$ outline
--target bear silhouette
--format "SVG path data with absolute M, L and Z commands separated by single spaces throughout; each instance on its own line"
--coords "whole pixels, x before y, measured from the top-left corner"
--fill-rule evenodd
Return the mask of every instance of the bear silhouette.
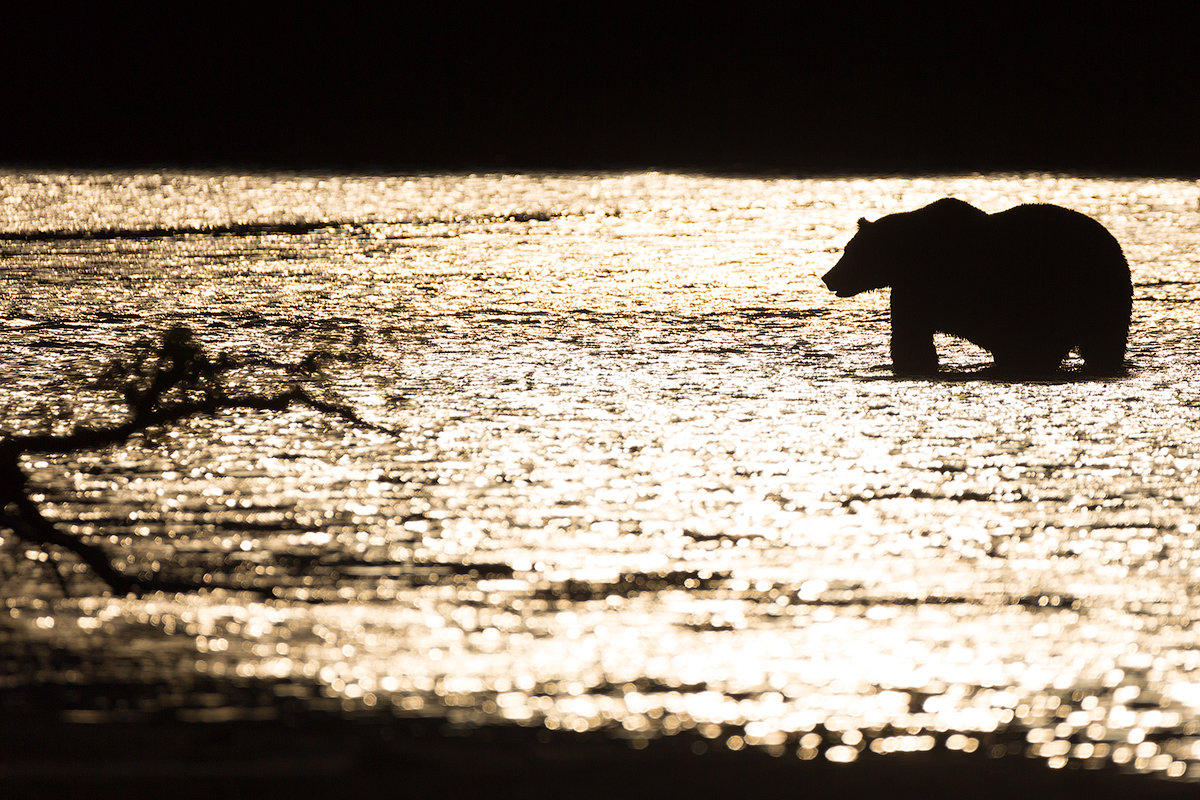
M 841 298 L 890 286 L 891 346 L 894 373 L 901 375 L 935 374 L 939 365 L 932 335 L 937 331 L 962 338 L 990 351 L 999 374 L 1037 376 L 1056 372 L 1071 349 L 1077 348 L 1089 373 L 1111 375 L 1122 372 L 1132 305 L 1131 273 L 1118 241 L 1099 223 L 1078 212 L 1050 204 L 1029 204 L 990 214 L 954 198 L 946 198 L 914 211 L 887 215 L 872 223 L 863 218 L 838 263 L 823 276 L 822 281 Z

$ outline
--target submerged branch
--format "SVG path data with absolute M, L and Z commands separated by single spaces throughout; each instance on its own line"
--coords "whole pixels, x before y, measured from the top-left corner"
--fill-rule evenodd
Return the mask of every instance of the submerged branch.
M 21 454 L 64 454 L 82 450 L 123 444 L 134 436 L 147 430 L 200 416 L 207 416 L 230 410 L 248 410 L 281 411 L 293 406 L 304 407 L 339 418 L 355 426 L 393 435 L 394 431 L 363 419 L 347 406 L 320 400 L 301 387 L 294 387 L 275 395 L 256 395 L 228 396 L 191 402 L 185 401 L 147 410 L 125 423 L 108 427 L 77 426 L 70 434 L 38 434 L 11 436 L 4 441 Z
M 0 441 L 0 525 L 9 529 L 23 542 L 40 547 L 55 546 L 73 553 L 89 566 L 115 593 L 126 594 L 134 589 L 135 579 L 115 569 L 103 548 L 82 541 L 61 531 L 41 513 L 40 509 L 29 496 L 27 478 L 20 466 L 19 460 L 23 452 L 12 444 L 11 440 Z
M 29 492 L 29 480 L 21 466 L 21 457 L 33 454 L 65 454 L 123 444 L 142 432 L 193 418 L 233 410 L 282 411 L 295 407 L 308 408 L 358 427 L 395 436 L 392 430 L 361 418 L 350 406 L 320 399 L 301 386 L 294 385 L 275 394 L 226 394 L 221 377 L 231 367 L 227 359 L 210 360 L 193 340 L 190 329 L 178 327 L 168 331 L 152 368 L 145 369 L 145 353 L 130 366 L 116 362 L 96 384 L 122 390 L 130 413 L 129 421 L 105 427 L 76 426 L 70 434 L 11 435 L 0 438 L 0 528 L 8 528 L 20 541 L 43 549 L 60 548 L 75 555 L 117 594 L 139 594 L 151 591 L 185 592 L 218 588 L 272 595 L 271 589 L 229 584 L 209 579 L 199 582 L 168 579 L 153 573 L 131 573 L 116 568 L 105 548 L 66 533 L 44 516 Z

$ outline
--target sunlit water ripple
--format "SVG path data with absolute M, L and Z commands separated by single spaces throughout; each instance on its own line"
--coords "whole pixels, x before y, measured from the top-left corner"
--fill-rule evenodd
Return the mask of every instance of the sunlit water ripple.
M 201 418 L 119 448 L 26 464 L 52 515 L 68 529 L 168 571 L 211 571 L 278 587 L 279 601 L 222 593 L 113 600 L 80 568 L 72 578 L 78 596 L 62 600 L 39 555 L 7 537 L 0 551 L 0 642 L 45 642 L 85 658 L 85 671 L 0 659 L 5 684 L 176 679 L 187 673 L 317 686 L 311 702 L 446 717 L 465 726 L 503 721 L 573 730 L 604 729 L 636 741 L 693 729 L 722 747 L 764 746 L 784 756 L 852 761 L 860 754 L 946 747 L 995 755 L 1026 750 L 1056 765 L 1114 763 L 1170 777 L 1200 777 L 1200 650 L 1196 650 L 1200 412 L 1196 349 L 1200 222 L 1195 182 L 1025 176 L 811 180 L 720 179 L 674 175 L 356 177 L 173 175 L 0 174 L 0 406 L 8 432 L 116 418 L 116 400 L 87 384 L 135 343 L 184 322 L 212 349 L 241 358 L 241 386 L 266 390 L 281 378 L 279 365 L 317 347 L 340 355 L 325 387 L 398 435 L 362 431 L 308 411 Z M 950 194 L 994 212 L 1022 202 L 1055 202 L 1099 218 L 1123 243 L 1136 283 L 1129 377 L 1110 381 L 903 381 L 890 378 L 885 293 L 838 301 L 818 281 L 859 218 L 915 208 Z M 942 363 L 967 373 L 988 363 L 982 350 L 944 338 Z M 188 706 L 188 699 L 164 692 L 159 707 Z M 95 713 L 85 693 L 71 713 Z M 250 713 L 229 699 L 220 714 Z

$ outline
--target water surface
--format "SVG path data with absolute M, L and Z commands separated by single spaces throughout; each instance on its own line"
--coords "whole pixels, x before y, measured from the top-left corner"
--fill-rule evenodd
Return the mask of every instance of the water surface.
M 1200 651 L 1195 650 L 1200 394 L 1196 349 L 1200 219 L 1195 182 L 1026 176 L 796 180 L 723 179 L 666 174 L 365 177 L 9 173 L 0 175 L 0 428 L 17 432 L 118 418 L 118 398 L 89 386 L 108 364 L 175 324 L 188 324 L 209 349 L 238 357 L 237 386 L 259 392 L 283 385 L 286 365 L 319 348 L 335 356 L 319 389 L 396 434 L 368 431 L 303 410 L 193 420 L 118 448 L 25 463 L 61 525 L 146 567 L 275 587 L 279 600 L 222 592 L 113 599 L 81 568 L 64 599 L 39 554 L 5 534 L 0 551 L 0 637 L 9 642 L 47 642 L 83 659 L 72 667 L 4 661 L 6 686 L 126 679 L 152 686 L 197 677 L 310 686 L 310 703 L 446 717 L 463 726 L 503 721 L 645 739 L 694 730 L 719 747 L 763 746 L 782 757 L 852 761 L 862 753 L 948 748 L 997 755 L 1028 751 L 1055 766 L 1113 764 L 1170 777 L 1200 776 Z M 1022 202 L 1056 202 L 1100 219 L 1124 246 L 1136 284 L 1129 377 L 1104 381 L 893 380 L 888 367 L 886 293 L 839 301 L 819 283 L 860 218 L 915 208 L 949 194 L 994 212 Z M 81 693 L 73 715 L 172 711 L 229 718 L 258 713 L 230 694 L 201 702 L 164 688 L 121 710 Z M 947 338 L 937 342 L 945 366 L 968 375 L 989 363 L 987 353 Z

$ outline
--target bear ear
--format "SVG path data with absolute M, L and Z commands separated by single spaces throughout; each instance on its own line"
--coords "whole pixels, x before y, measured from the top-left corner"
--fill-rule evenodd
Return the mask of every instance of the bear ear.
M 865 228 L 872 223 L 865 218 L 859 218 L 857 223 L 859 229 Z

